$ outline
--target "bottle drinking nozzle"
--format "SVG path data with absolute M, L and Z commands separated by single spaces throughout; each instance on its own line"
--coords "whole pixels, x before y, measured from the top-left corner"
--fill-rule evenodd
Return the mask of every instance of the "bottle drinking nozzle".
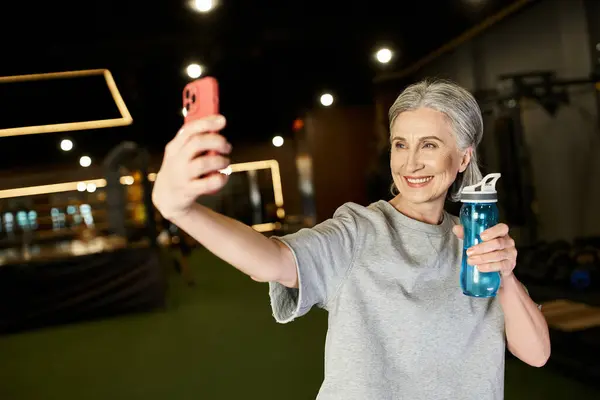
M 497 197 L 496 184 L 502 175 L 499 173 L 492 173 L 485 176 L 479 183 L 463 188 L 461 195 L 461 202 L 497 202 Z

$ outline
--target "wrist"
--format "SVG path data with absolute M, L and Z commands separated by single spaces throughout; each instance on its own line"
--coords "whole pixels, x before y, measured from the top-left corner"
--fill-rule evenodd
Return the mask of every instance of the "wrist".
M 506 291 L 504 290 L 512 288 L 517 287 L 518 281 L 515 275 L 511 272 L 511 273 L 505 275 L 501 275 L 501 281 L 500 290 Z
M 175 211 L 164 216 L 165 218 L 175 225 L 181 228 L 181 224 L 185 224 L 185 221 L 189 218 L 193 208 L 194 208 L 194 204 L 189 206 L 184 209 Z

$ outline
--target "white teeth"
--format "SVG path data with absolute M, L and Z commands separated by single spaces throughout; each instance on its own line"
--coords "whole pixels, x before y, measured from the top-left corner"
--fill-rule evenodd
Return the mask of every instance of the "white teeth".
M 407 181 L 410 183 L 414 183 L 416 184 L 423 183 L 427 182 L 433 178 L 434 177 L 429 177 L 425 178 L 421 178 L 415 179 L 407 178 Z

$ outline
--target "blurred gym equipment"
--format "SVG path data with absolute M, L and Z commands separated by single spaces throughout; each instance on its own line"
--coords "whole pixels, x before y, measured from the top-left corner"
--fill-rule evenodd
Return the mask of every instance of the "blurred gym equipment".
M 510 184 L 510 190 L 499 190 L 499 202 L 505 219 L 509 225 L 517 227 L 524 232 L 519 241 L 521 246 L 533 246 L 538 242 L 536 209 L 530 154 L 524 140 L 521 100 L 526 99 L 535 101 L 551 116 L 555 116 L 559 108 L 570 104 L 568 88 L 572 86 L 589 86 L 591 91 L 600 81 L 600 63 L 595 65 L 595 69 L 589 76 L 578 79 L 558 79 L 554 71 L 532 71 L 525 73 L 499 75 L 497 89 L 475 92 L 476 97 L 485 115 L 491 114 L 494 119 L 494 128 L 495 146 L 499 160 L 498 168 L 504 177 L 500 185 Z
M 154 246 L 157 233 L 151 196 L 152 188 L 148 178 L 148 154 L 146 150 L 141 148 L 134 142 L 123 142 L 112 150 L 105 158 L 103 164 L 106 180 L 106 202 L 108 210 L 108 233 L 123 237 L 148 238 L 150 243 Z M 126 194 L 127 185 L 122 185 L 122 167 L 139 172 L 140 182 L 143 195 L 142 200 L 144 212 L 143 219 L 146 231 L 138 232 L 126 228 L 126 213 L 128 202 Z

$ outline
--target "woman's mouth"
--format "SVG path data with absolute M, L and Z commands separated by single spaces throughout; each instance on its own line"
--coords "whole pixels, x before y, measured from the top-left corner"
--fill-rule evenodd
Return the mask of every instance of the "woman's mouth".
M 426 186 L 433 178 L 433 176 L 424 176 L 420 177 L 412 176 L 406 176 L 404 177 L 409 187 L 414 188 L 420 188 Z

